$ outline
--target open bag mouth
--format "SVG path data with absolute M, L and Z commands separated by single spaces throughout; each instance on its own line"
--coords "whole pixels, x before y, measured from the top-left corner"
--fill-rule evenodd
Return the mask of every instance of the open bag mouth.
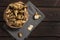
M 4 20 L 5 20 L 6 24 L 5 23 L 3 27 L 6 31 L 8 31 L 16 40 L 24 40 L 25 38 L 28 37 L 30 33 L 38 26 L 38 25 L 45 17 L 44 14 L 36 7 L 29 0 L 26 4 L 20 1 L 19 2 L 12 3 L 8 5 L 8 7 L 6 9 L 4 13 Z M 16 30 L 14 28 L 20 28 Z M 9 28 L 11 28 L 10 30 Z M 6 25 L 6 24 L 8 24 Z M 9 25 L 7 26 L 7 25 Z
M 28 20 L 28 16 L 29 18 L 28 13 L 28 9 L 27 5 L 20 1 L 18 2 L 17 2 L 9 4 L 7 8 L 4 13 L 4 19 L 9 27 L 12 28 L 19 28 L 23 27 L 23 26 Z

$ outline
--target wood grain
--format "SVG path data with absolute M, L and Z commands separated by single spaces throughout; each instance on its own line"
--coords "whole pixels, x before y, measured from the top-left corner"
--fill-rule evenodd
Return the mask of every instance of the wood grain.
M 54 7 L 60 6 L 60 5 L 56 5 L 59 4 L 60 4 L 57 0 L 36 0 L 38 1 L 34 0 L 30 0 L 31 2 L 37 6 L 43 6 L 47 7 L 52 6 L 56 6 Z M 6 6 L 11 3 L 14 2 L 20 1 L 27 2 L 27 0 L 12 0 L 14 1 L 10 0 L 8 0 L 4 1 L 6 0 L 1 0 L 0 2 L 0 6 Z
M 31 38 L 27 38 L 26 40 L 56 40 L 58 38 L 54 37 L 38 37 L 34 38 L 35 37 Z
M 58 40 L 60 38 L 54 37 L 35 37 L 37 38 L 33 37 L 29 37 L 24 40 L 56 40 L 57 39 Z M 14 38 L 10 37 L 0 37 L 1 40 L 16 40 Z
M 39 8 L 43 13 L 46 17 L 43 21 L 60 21 L 60 8 L 44 8 L 40 7 L 42 8 L 39 7 Z M 0 14 L 0 21 L 3 21 L 3 17 L 4 9 L 5 11 L 6 7 L 0 7 L 0 11 L 1 9 Z
M 0 40 L 16 40 L 12 37 L 0 37 Z
M 33 30 L 30 36 L 60 36 L 60 22 L 41 22 L 37 27 L 35 30 Z M 0 28 L 0 36 L 10 36 L 6 31 Z M 3 22 L 1 25 L 0 23 L 0 26 L 3 26 Z
M 39 8 L 43 13 L 43 15 L 44 13 L 46 17 L 43 21 L 43 22 L 40 23 L 37 27 L 36 29 L 35 27 L 35 31 L 34 29 L 30 35 L 26 40 L 60 40 L 60 0 L 30 0 L 33 4 Z M 11 36 L 11 35 L 2 28 L 4 24 L 5 23 L 3 19 L 3 15 L 4 11 L 8 5 L 9 4 L 13 2 L 20 1 L 22 1 L 26 3 L 28 1 L 26 0 L 0 0 L 0 28 L 1 26 L 0 31 L 0 40 L 16 40 L 12 37 Z

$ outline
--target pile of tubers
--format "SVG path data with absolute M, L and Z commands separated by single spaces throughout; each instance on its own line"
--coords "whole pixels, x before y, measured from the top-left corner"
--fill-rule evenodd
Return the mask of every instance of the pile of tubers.
M 28 20 L 29 15 L 28 14 L 28 9 L 27 4 L 26 6 L 23 2 L 19 1 L 20 2 L 17 2 L 9 4 L 9 5 L 5 11 L 4 14 L 4 19 L 9 27 L 14 28 L 19 28 L 23 27 L 23 23 L 24 25 Z

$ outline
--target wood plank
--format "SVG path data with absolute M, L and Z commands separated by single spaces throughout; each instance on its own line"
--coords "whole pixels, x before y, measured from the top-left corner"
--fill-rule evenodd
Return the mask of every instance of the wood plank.
M 55 40 L 60 38 L 52 37 L 35 37 L 37 38 L 33 37 L 29 38 L 31 37 L 24 39 L 26 40 Z M 12 37 L 0 37 L 1 40 L 16 40 Z
M 39 6 L 39 8 L 43 13 L 44 15 L 45 13 L 46 18 L 42 21 L 60 21 L 60 8 L 46 8 L 42 7 L 40 8 Z M 5 11 L 6 7 L 0 7 L 0 11 L 1 9 L 0 14 L 0 21 L 3 21 L 3 17 L 4 9 Z
M 60 36 L 60 23 L 58 22 L 41 22 L 37 27 L 31 34 L 31 36 Z
M 57 37 L 57 40 L 60 40 L 60 37 Z
M 43 15 L 44 13 L 46 17 L 44 21 L 60 21 L 60 8 L 39 8 L 43 13 Z
M 5 6 L 5 7 L 9 5 L 11 3 L 21 1 L 26 2 L 26 0 L 12 0 L 14 1 L 10 0 L 0 0 L 0 6 Z
M 60 22 L 42 22 L 36 27 L 38 28 L 34 29 L 30 35 L 31 36 L 60 36 Z M 6 30 L 0 29 L 0 36 L 11 36 L 6 32 L 4 31 Z M 1 24 L 0 22 L 0 27 L 4 26 L 3 25 L 3 23 Z
M 12 37 L 0 37 L 0 40 L 16 40 Z
M 56 6 L 60 6 L 60 0 L 57 0 L 57 2 Z
M 38 1 L 34 0 L 30 0 L 31 2 L 37 6 L 48 6 L 46 7 L 52 6 L 56 6 L 58 2 L 57 0 L 36 0 Z M 9 4 L 13 2 L 20 1 L 27 2 L 27 0 L 12 0 L 14 1 L 10 0 L 0 0 L 0 6 L 7 6 Z M 59 4 L 58 6 L 60 6 Z
M 26 38 L 26 40 L 56 40 L 56 37 L 39 37 L 33 38 L 35 37 L 31 38 Z

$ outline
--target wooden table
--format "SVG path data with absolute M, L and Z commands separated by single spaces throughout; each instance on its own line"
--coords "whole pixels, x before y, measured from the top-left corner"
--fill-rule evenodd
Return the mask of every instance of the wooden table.
M 46 17 L 38 26 L 30 35 L 27 39 L 26 37 L 26 40 L 60 40 L 60 0 L 31 0 L 31 2 L 37 6 L 45 15 Z M 4 23 L 5 23 L 3 19 L 3 15 L 4 11 L 10 2 L 11 3 L 17 1 L 18 1 L 20 0 L 0 0 L 0 27 L 2 27 Z M 16 40 L 12 37 L 11 36 L 8 32 L 7 32 L 1 28 L 0 29 L 0 40 Z M 21 1 L 26 2 L 28 1 L 26 0 L 21 0 Z

